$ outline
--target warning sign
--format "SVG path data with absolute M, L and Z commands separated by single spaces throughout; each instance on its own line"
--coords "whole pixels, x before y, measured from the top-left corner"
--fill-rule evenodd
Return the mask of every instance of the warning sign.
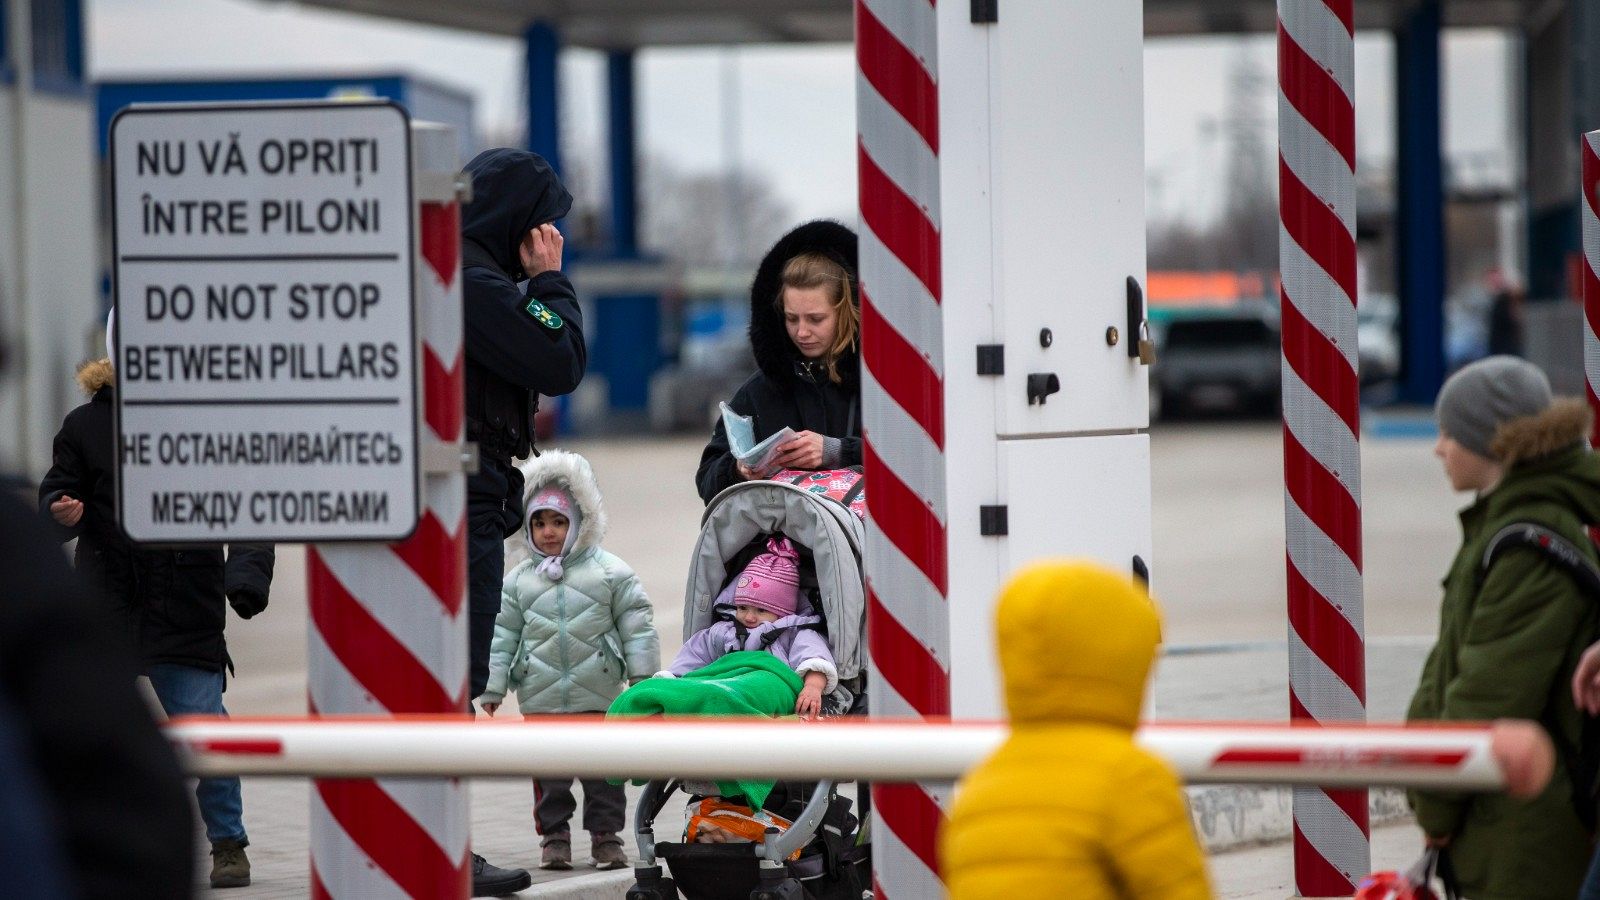
M 404 111 L 388 102 L 216 106 L 133 106 L 118 115 L 111 128 L 119 510 L 124 529 L 133 540 L 159 542 L 399 540 L 416 524 L 419 491 L 409 122 Z

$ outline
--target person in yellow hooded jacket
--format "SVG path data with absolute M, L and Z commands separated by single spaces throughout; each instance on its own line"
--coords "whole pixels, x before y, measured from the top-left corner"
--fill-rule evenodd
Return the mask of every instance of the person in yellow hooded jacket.
M 1186 900 L 1213 896 L 1177 777 L 1167 764 L 1134 743 L 1145 687 L 1160 639 L 1160 614 L 1148 594 L 1132 580 L 1095 564 L 1053 561 L 1027 567 L 1002 591 L 997 612 L 997 638 L 1011 733 L 1005 743 L 962 781 L 940 840 L 940 865 L 950 900 L 1052 896 L 1091 900 L 1138 898 Z

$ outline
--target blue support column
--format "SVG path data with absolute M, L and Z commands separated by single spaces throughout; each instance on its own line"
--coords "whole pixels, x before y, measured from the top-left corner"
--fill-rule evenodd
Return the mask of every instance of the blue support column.
M 641 412 L 648 408 L 651 376 L 662 366 L 660 299 L 658 290 L 619 291 L 596 298 L 596 333 L 601 337 L 591 356 L 591 366 L 607 375 L 610 407 L 615 411 Z M 610 198 L 609 233 L 611 258 L 620 265 L 639 260 L 636 163 L 634 51 L 617 49 L 606 54 Z
M 524 30 L 525 52 L 527 149 L 545 158 L 559 177 L 563 173 L 560 136 L 560 89 L 559 70 L 560 36 L 550 23 L 535 20 Z M 547 405 L 554 409 L 557 431 L 568 431 L 569 396 L 560 396 Z M 576 255 L 570 245 L 565 256 L 569 261 Z
M 634 55 L 632 50 L 618 50 L 607 53 L 607 81 L 610 188 L 610 232 L 612 253 L 615 258 L 632 259 L 638 256 L 636 153 Z
M 1438 0 L 1422 0 L 1407 14 L 1396 36 L 1397 131 L 1398 135 L 1397 222 L 1398 278 L 1402 356 L 1399 399 L 1405 403 L 1432 404 L 1445 375 L 1445 336 L 1444 331 L 1445 267 L 1444 204 L 1441 127 L 1440 48 L 1440 6 Z
M 527 148 L 544 157 L 559 175 L 562 171 L 560 145 L 560 91 L 558 66 L 560 46 L 559 36 L 554 27 L 544 21 L 534 21 L 525 30 L 527 97 Z

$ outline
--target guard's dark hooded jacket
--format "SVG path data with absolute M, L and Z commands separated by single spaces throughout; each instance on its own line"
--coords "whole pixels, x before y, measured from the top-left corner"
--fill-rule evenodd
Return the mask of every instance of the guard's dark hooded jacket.
M 136 548 L 120 531 L 116 515 L 113 369 L 109 360 L 103 359 L 81 366 L 77 382 L 92 399 L 68 413 L 53 443 L 53 464 L 39 486 L 39 510 L 63 542 L 76 536 L 75 564 L 111 605 L 112 623 L 137 649 L 144 664 L 175 663 L 218 672 L 229 664 L 223 633 L 226 621 L 225 596 L 241 617 L 248 618 L 266 608 L 275 558 L 271 545 L 240 544 L 185 547 L 177 550 Z M 64 494 L 84 502 L 83 517 L 69 529 L 54 523 L 49 507 Z
M 534 415 L 538 394 L 557 395 L 572 392 L 584 374 L 586 362 L 581 316 L 571 283 L 559 270 L 534 274 L 522 290 L 516 284 L 529 276 L 523 271 L 518 246 L 531 229 L 567 215 L 573 200 L 547 162 L 529 151 L 503 148 L 481 152 L 465 168 L 472 179 L 473 199 L 462 211 L 463 298 L 465 322 L 465 412 L 468 439 L 477 442 L 483 455 L 503 460 L 527 455 L 532 448 Z
M 857 236 L 848 227 L 833 221 L 815 221 L 799 226 L 780 239 L 764 257 L 752 282 L 749 339 L 758 368 L 727 403 L 738 414 L 753 417 L 755 439 L 762 440 L 787 426 L 796 431 L 809 431 L 840 440 L 841 467 L 861 464 L 859 346 L 846 351 L 836 362 L 841 381 L 835 384 L 820 366 L 808 364 L 788 335 L 779 303 L 783 267 L 795 256 L 818 251 L 842 265 L 851 278 L 851 301 L 859 305 Z M 707 504 L 722 489 L 741 481 L 719 417 L 712 438 L 704 450 L 696 478 L 698 493 Z

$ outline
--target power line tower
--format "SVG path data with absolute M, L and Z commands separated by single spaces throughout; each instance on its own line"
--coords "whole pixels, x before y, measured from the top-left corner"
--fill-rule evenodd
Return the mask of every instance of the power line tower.
M 1268 112 L 1268 99 L 1276 89 L 1274 79 L 1248 45 L 1238 48 L 1229 73 L 1227 110 L 1219 123 L 1227 153 L 1223 226 L 1220 236 L 1223 266 L 1236 269 L 1271 270 L 1276 266 L 1278 250 L 1277 202 L 1273 186 L 1277 183 L 1271 160 L 1276 123 Z

